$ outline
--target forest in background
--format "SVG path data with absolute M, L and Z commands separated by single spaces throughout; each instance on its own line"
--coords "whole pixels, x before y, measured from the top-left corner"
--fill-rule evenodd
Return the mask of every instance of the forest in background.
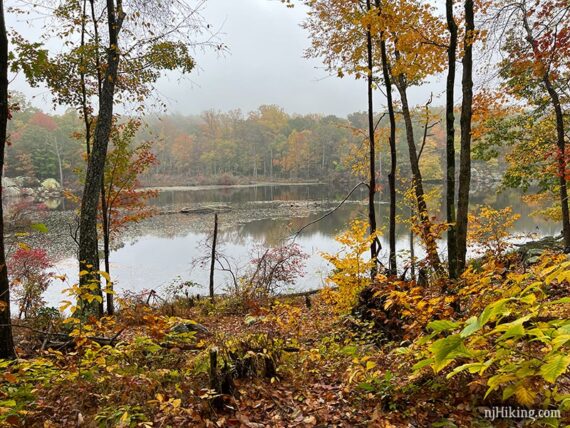
M 139 121 L 136 134 L 129 144 L 134 147 L 150 142 L 149 148 L 156 158 L 156 162 L 139 177 L 144 186 L 160 186 L 217 184 L 230 185 L 253 181 L 314 181 L 346 183 L 365 176 L 367 112 L 352 113 L 346 118 L 316 114 L 303 115 L 289 114 L 278 106 L 266 105 L 247 114 L 238 110 L 227 112 L 207 111 L 195 117 L 171 114 L 146 116 Z M 85 157 L 81 118 L 76 111 L 71 110 L 59 115 L 44 112 L 32 106 L 23 97 L 16 95 L 11 99 L 19 104 L 10 123 L 10 144 L 6 151 L 5 173 L 7 177 L 29 176 L 42 180 L 53 178 L 68 188 L 77 188 L 81 179 L 81 165 Z M 417 133 L 422 133 L 428 120 L 429 131 L 426 135 L 421 164 L 426 180 L 443 181 L 445 141 L 442 108 L 420 107 L 414 113 L 414 125 Z M 378 140 L 378 176 L 383 176 L 382 171 L 389 169 L 389 146 Z M 495 158 L 490 161 L 481 161 L 486 171 L 494 174 L 495 181 L 499 180 L 502 171 Z M 380 130 L 387 124 L 387 116 L 376 114 L 375 122 Z M 409 162 L 403 159 L 399 166 L 404 177 L 410 169 Z M 398 149 L 404 151 L 406 142 L 403 135 L 398 136 Z

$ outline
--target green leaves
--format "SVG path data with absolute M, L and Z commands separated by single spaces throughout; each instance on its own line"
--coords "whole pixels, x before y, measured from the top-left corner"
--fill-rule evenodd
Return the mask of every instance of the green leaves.
M 547 262 L 526 274 L 512 274 L 502 282 L 492 284 L 499 293 L 496 300 L 485 307 L 478 316 L 473 316 L 462 322 L 451 320 L 436 320 L 427 325 L 429 335 L 420 338 L 414 343 L 420 350 L 421 359 L 413 368 L 415 372 L 429 366 L 437 373 L 453 363 L 462 362 L 447 374 L 448 379 L 462 373 L 467 373 L 486 383 L 488 388 L 485 397 L 494 392 L 499 392 L 503 400 L 514 399 L 521 405 L 532 406 L 542 399 L 548 404 L 562 406 L 561 402 L 564 398 L 558 397 L 555 392 L 559 389 L 562 377 L 566 375 L 570 364 L 570 321 L 563 315 L 568 313 L 565 307 L 570 301 L 566 298 L 553 299 L 548 293 L 551 284 L 566 281 L 570 270 L 570 263 L 559 263 L 559 259 Z M 437 335 L 445 336 L 431 343 Z
M 509 311 L 506 306 L 510 299 L 501 299 L 486 307 L 479 317 L 472 317 L 467 320 L 464 328 L 460 334 L 461 338 L 465 338 L 470 336 L 485 326 L 488 322 L 493 321 L 502 316 L 508 315 Z
M 570 364 L 570 355 L 563 355 L 558 353 L 551 356 L 547 359 L 545 364 L 540 368 L 540 374 L 546 381 L 550 383 L 554 383 L 567 369 Z
M 477 317 L 472 317 L 467 320 L 465 328 L 464 328 L 460 334 L 460 336 L 464 338 L 470 336 L 482 328 L 482 326 L 479 321 Z
M 444 331 L 450 331 L 455 329 L 459 327 L 461 323 L 447 320 L 437 320 L 430 322 L 427 326 L 427 328 L 435 333 L 440 333 Z
M 462 338 L 458 333 L 439 340 L 433 343 L 430 347 L 430 351 L 433 353 L 434 359 L 433 367 L 436 372 L 440 371 L 453 361 L 456 357 L 463 356 L 469 357 L 471 354 L 465 346 Z
M 48 229 L 46 225 L 42 223 L 34 223 L 36 224 L 32 224 L 31 227 L 32 229 L 37 231 L 41 233 L 48 233 L 49 230 Z

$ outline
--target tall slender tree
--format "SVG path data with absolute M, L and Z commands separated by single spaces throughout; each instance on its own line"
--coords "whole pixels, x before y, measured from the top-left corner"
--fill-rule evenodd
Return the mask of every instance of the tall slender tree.
M 448 224 L 447 237 L 448 265 L 449 276 L 452 280 L 457 277 L 457 249 L 455 201 L 455 185 L 456 163 L 455 158 L 456 154 L 455 147 L 455 115 L 454 111 L 456 68 L 458 36 L 458 28 L 454 16 L 454 0 L 446 0 L 446 13 L 447 27 L 449 34 L 448 59 L 448 72 L 446 86 L 446 199 L 446 219 Z
M 568 57 L 570 53 L 570 3 L 556 0 L 549 0 L 544 3 L 540 9 L 534 8 L 530 9 L 526 2 L 518 2 L 519 15 L 524 29 L 525 40 L 530 50 L 532 61 L 535 67 L 535 72 L 545 89 L 554 114 L 556 126 L 556 142 L 557 152 L 556 156 L 558 180 L 564 243 L 566 252 L 570 252 L 570 216 L 567 180 L 568 176 L 567 169 L 566 131 L 564 113 L 560 92 L 564 92 L 556 84 L 557 77 L 564 74 L 562 70 L 566 70 L 566 79 L 568 79 L 570 64 Z M 538 20 L 533 26 L 530 21 L 531 16 Z
M 40 0 L 34 7 L 45 7 L 46 13 L 52 13 L 60 26 L 47 28 L 45 39 L 50 39 L 49 35 L 67 39 L 62 52 L 52 56 L 42 43 L 29 43 L 22 37 L 16 37 L 18 62 L 32 85 L 45 84 L 52 90 L 55 104 L 72 106 L 80 111 L 85 123 L 86 145 L 88 156 L 85 185 L 81 206 L 79 234 L 80 280 L 82 284 L 98 283 L 99 264 L 96 220 L 99 200 L 105 208 L 103 173 L 113 118 L 113 105 L 117 97 L 141 107 L 149 103 L 154 85 L 163 71 L 176 69 L 188 74 L 195 66 L 190 50 L 198 44 L 204 48 L 225 49 L 199 13 L 206 0 L 181 0 L 176 2 L 124 0 L 97 2 L 91 0 L 61 2 L 54 11 L 52 1 Z M 108 269 L 109 242 L 105 235 L 105 263 Z M 69 34 L 80 34 L 76 45 Z M 93 100 L 98 100 L 98 109 L 91 106 Z M 25 13 L 29 11 L 24 4 L 21 12 Z M 112 311 L 112 297 L 107 303 Z M 201 36 L 206 36 L 204 41 L 195 40 Z M 96 312 L 101 313 L 101 302 Z
M 458 201 L 457 206 L 457 269 L 459 273 L 463 272 L 466 266 L 467 244 L 467 237 L 469 206 L 469 196 L 471 180 L 471 152 L 473 105 L 473 46 L 475 39 L 475 13 L 473 0 L 465 0 L 464 4 L 465 24 L 465 30 L 463 42 L 464 53 L 463 60 L 462 91 L 463 94 L 461 116 L 460 122 L 461 126 L 461 144 Z
M 377 231 L 375 204 L 376 186 L 376 166 L 375 143 L 374 103 L 374 54 L 372 33 L 370 23 L 366 28 L 367 74 L 368 119 L 369 155 L 369 182 L 368 187 L 369 191 L 368 206 L 369 226 L 371 235 L 375 235 Z M 371 276 L 375 277 L 377 270 L 377 264 L 379 248 L 379 240 L 373 239 L 371 245 L 371 259 L 374 263 L 371 272 Z M 366 9 L 369 13 L 371 9 L 371 0 L 366 0 Z
M 382 70 L 383 81 L 386 95 L 386 99 L 390 126 L 389 138 L 390 154 L 390 171 L 388 176 L 390 200 L 389 219 L 389 273 L 392 275 L 397 275 L 396 236 L 396 220 L 397 198 L 396 183 L 397 161 L 396 136 L 396 118 L 393 98 L 392 83 L 392 79 L 390 73 L 390 67 L 387 47 L 386 43 L 385 32 L 381 30 L 379 33 Z M 380 16 L 382 12 L 382 5 L 380 0 L 375 0 L 375 5 Z
M 419 230 L 423 242 L 426 248 L 427 256 L 431 266 L 440 275 L 444 274 L 438 250 L 437 238 L 433 228 L 433 223 L 428 211 L 418 153 L 411 107 L 409 103 L 408 94 L 410 86 L 419 84 L 427 77 L 443 70 L 444 66 L 442 59 L 445 45 L 443 41 L 443 26 L 431 8 L 426 8 L 424 3 L 414 0 L 401 0 L 397 2 L 387 4 L 383 11 L 383 26 L 391 45 L 392 72 L 394 84 L 399 92 L 412 177 L 413 192 L 415 196 Z
M 80 285 L 99 284 L 99 253 L 97 235 L 97 212 L 109 140 L 113 118 L 114 99 L 120 59 L 119 36 L 125 16 L 122 5 L 122 0 L 107 0 L 107 21 L 109 37 L 109 42 L 107 48 L 107 66 L 105 71 L 99 104 L 99 112 L 94 134 L 94 140 L 88 162 L 80 212 L 79 245 L 79 259 L 80 271 L 84 273 L 80 275 Z M 98 292 L 101 296 L 101 300 L 94 310 L 97 314 L 102 315 L 103 309 L 101 288 L 98 286 Z
M 10 293 L 7 264 L 6 263 L 4 235 L 4 217 L 2 199 L 2 189 L 1 180 L 3 175 L 5 151 L 7 140 L 7 124 L 9 117 L 8 92 L 8 42 L 5 21 L 3 0 L 0 0 L 0 359 L 14 358 L 15 354 L 11 324 Z

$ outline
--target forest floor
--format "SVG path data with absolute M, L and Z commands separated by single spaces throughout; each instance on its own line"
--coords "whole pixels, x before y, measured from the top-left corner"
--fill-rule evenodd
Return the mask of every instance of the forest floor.
M 329 277 L 337 286 L 312 293 L 272 297 L 244 286 L 233 294 L 212 300 L 176 294 L 169 300 L 142 294 L 117 299 L 118 314 L 98 319 L 82 315 L 71 300 L 60 309 L 40 308 L 33 318 L 14 321 L 18 360 L 0 362 L 0 426 L 45 427 L 324 427 L 562 427 L 570 421 L 570 259 L 559 251 L 550 251 L 551 240 L 543 240 L 535 245 L 549 248 L 531 248 L 474 260 L 458 282 L 436 277 L 425 283 L 378 275 L 371 282 L 369 269 L 363 269 L 350 258 L 332 260 L 336 268 Z M 540 409 L 560 412 L 558 417 L 492 420 L 485 416 L 493 407 L 519 409 Z M 77 286 L 71 289 L 85 301 L 93 301 L 94 295 Z
M 15 364 L 1 363 L 4 372 L 0 387 L 0 426 L 76 427 L 148 427 L 152 426 L 191 427 L 411 427 L 443 426 L 448 427 L 498 427 L 515 425 L 484 420 L 475 402 L 485 389 L 482 384 L 459 382 L 447 383 L 432 375 L 412 375 L 413 356 L 404 354 L 399 344 L 383 344 L 373 327 L 350 316 L 338 316 L 325 295 L 318 294 L 311 297 L 280 298 L 263 304 L 250 302 L 246 313 L 231 300 L 217 302 L 214 306 L 205 298 L 191 305 L 167 304 L 155 309 L 141 304 L 123 310 L 117 317 L 105 318 L 92 325 L 93 330 L 75 339 L 77 348 L 70 350 L 38 350 L 43 337 L 26 329 L 17 329 L 19 359 Z M 218 351 L 220 381 L 228 394 L 220 396 L 214 392 L 209 364 L 212 348 Z M 115 347 L 103 347 L 83 338 L 88 334 L 111 337 L 117 331 L 122 332 Z M 227 364 L 232 364 L 233 371 L 229 380 L 222 375 Z M 366 371 L 376 370 L 373 383 L 365 381 Z

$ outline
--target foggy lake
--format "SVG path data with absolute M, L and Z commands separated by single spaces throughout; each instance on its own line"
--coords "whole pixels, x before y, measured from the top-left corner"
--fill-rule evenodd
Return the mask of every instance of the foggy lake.
M 245 266 L 251 260 L 253 250 L 261 245 L 274 246 L 292 235 L 303 226 L 321 217 L 349 193 L 346 188 L 327 185 L 305 184 L 301 185 L 268 185 L 227 187 L 177 188 L 173 190 L 162 190 L 152 203 L 160 210 L 178 211 L 182 208 L 215 204 L 229 205 L 232 211 L 220 215 L 221 230 L 218 249 L 237 266 Z M 207 244 L 209 231 L 213 226 L 213 214 L 170 214 L 156 216 L 139 224 L 111 254 L 111 276 L 119 295 L 125 290 L 135 291 L 154 290 L 160 295 L 173 281 L 191 281 L 196 283 L 192 293 L 206 294 L 208 281 L 209 269 L 196 261 L 209 255 Z M 299 279 L 293 288 L 297 290 L 315 289 L 323 286 L 330 266 L 321 256 L 322 252 L 333 253 L 340 251 L 340 245 L 333 239 L 354 219 L 366 217 L 366 189 L 362 188 L 354 193 L 348 202 L 334 213 L 306 229 L 295 241 L 308 255 L 305 271 L 310 273 Z M 472 193 L 472 206 L 489 205 L 495 208 L 512 207 L 521 217 L 515 226 L 514 234 L 542 236 L 559 234 L 559 225 L 531 215 L 538 208 L 522 203 L 519 192 L 511 190 L 501 192 L 485 189 Z M 45 295 L 49 305 L 56 305 L 62 298 L 62 290 L 77 280 L 77 264 L 75 255 L 71 255 L 56 262 L 53 272 L 68 277 L 66 283 L 56 280 Z M 409 230 L 405 222 L 399 221 L 397 232 L 397 244 L 401 261 L 409 257 Z M 379 194 L 377 206 L 378 223 L 387 235 L 388 194 Z M 216 272 L 216 292 L 224 292 L 230 277 L 223 272 Z M 441 208 L 433 211 L 440 219 L 443 214 L 443 200 L 440 196 L 431 206 Z M 382 257 L 386 258 L 388 245 L 386 235 L 382 240 Z M 398 212 L 402 220 L 410 215 L 405 207 Z M 417 254 L 422 255 L 422 248 L 416 248 Z M 444 250 L 443 242 L 439 250 Z

